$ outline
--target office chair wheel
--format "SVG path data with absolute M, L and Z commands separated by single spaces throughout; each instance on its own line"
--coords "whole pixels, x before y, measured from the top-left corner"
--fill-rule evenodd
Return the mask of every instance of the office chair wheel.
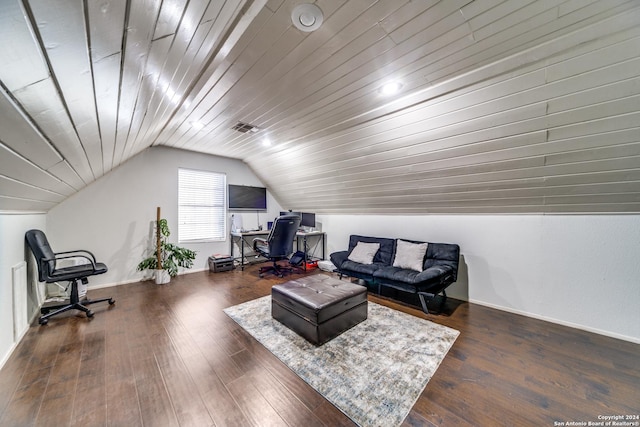
M 115 304 L 115 300 L 112 298 L 108 300 L 109 305 L 111 305 Z
M 262 278 L 264 277 L 264 274 L 260 273 L 262 274 L 259 274 L 259 277 Z
M 94 315 L 93 311 L 90 310 L 86 312 L 87 319 L 88 318 L 92 318 Z
M 48 319 L 46 318 L 41 318 L 43 317 L 39 318 L 39 324 L 42 325 L 46 325 L 48 323 Z

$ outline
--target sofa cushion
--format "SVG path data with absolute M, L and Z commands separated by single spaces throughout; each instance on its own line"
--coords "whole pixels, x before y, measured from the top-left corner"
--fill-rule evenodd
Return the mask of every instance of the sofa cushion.
M 406 268 L 419 272 L 423 270 L 424 258 L 427 251 L 428 243 L 414 243 L 399 239 L 397 241 L 395 256 L 393 264 L 393 267 Z
M 392 265 L 394 249 L 395 249 L 395 239 L 373 237 L 357 235 L 351 235 L 349 241 L 349 251 L 353 250 L 359 241 L 367 243 L 380 243 L 380 247 L 373 260 L 374 263 L 381 263 L 389 266 Z
M 419 272 L 414 270 L 409 269 L 390 266 L 384 266 L 380 268 L 373 272 L 373 276 L 375 280 L 383 282 L 390 281 L 401 282 L 414 285 L 416 276 L 418 276 Z
M 434 285 L 438 285 L 449 280 L 454 273 L 453 268 L 447 265 L 436 265 L 426 270 L 419 272 L 407 269 L 402 269 L 395 267 L 382 267 L 377 269 L 373 273 L 374 280 L 380 283 L 389 285 L 400 284 L 405 284 L 415 287 L 415 291 L 420 291 L 428 289 Z
M 349 255 L 348 260 L 359 263 L 364 264 L 372 264 L 374 258 L 380 247 L 380 243 L 372 243 L 358 242 Z
M 340 270 L 347 274 L 354 272 L 359 273 L 359 276 L 365 275 L 372 276 L 376 270 L 383 265 L 379 263 L 367 264 L 363 264 L 355 262 L 350 260 L 347 260 L 342 263 Z

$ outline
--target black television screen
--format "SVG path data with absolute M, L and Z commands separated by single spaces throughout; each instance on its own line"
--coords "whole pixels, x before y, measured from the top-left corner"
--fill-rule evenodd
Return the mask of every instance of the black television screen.
M 302 212 L 301 215 L 301 226 L 310 227 L 314 228 L 316 226 L 315 217 L 315 213 Z
M 267 210 L 267 203 L 266 188 L 262 187 L 245 186 L 228 184 L 228 209 L 233 210 Z

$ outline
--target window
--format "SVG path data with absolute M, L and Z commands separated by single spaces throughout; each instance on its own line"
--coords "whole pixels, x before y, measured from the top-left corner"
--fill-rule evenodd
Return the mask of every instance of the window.
M 178 237 L 180 242 L 195 241 L 220 241 L 226 239 L 225 200 L 226 174 L 203 171 L 184 169 L 179 168 L 178 217 L 179 222 Z

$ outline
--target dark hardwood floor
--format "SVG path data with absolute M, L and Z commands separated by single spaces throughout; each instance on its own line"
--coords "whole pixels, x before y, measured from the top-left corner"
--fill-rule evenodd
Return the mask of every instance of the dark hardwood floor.
M 180 276 L 166 286 L 146 282 L 90 291 L 90 297 L 114 296 L 116 305 L 94 305 L 95 316 L 92 320 L 74 312 L 52 318 L 47 326 L 33 325 L 0 372 L 0 426 L 246 426 L 347 426 L 353 423 L 291 371 L 222 312 L 223 308 L 269 294 L 272 285 L 296 277 L 258 279 L 255 265 L 245 270 L 222 273 L 199 272 Z M 554 422 L 598 421 L 598 415 L 631 415 L 640 414 L 640 345 L 630 343 L 450 299 L 440 315 L 424 315 L 419 309 L 370 294 L 372 301 L 460 330 L 459 337 L 403 424 L 425 426 L 475 425 L 554 426 Z

